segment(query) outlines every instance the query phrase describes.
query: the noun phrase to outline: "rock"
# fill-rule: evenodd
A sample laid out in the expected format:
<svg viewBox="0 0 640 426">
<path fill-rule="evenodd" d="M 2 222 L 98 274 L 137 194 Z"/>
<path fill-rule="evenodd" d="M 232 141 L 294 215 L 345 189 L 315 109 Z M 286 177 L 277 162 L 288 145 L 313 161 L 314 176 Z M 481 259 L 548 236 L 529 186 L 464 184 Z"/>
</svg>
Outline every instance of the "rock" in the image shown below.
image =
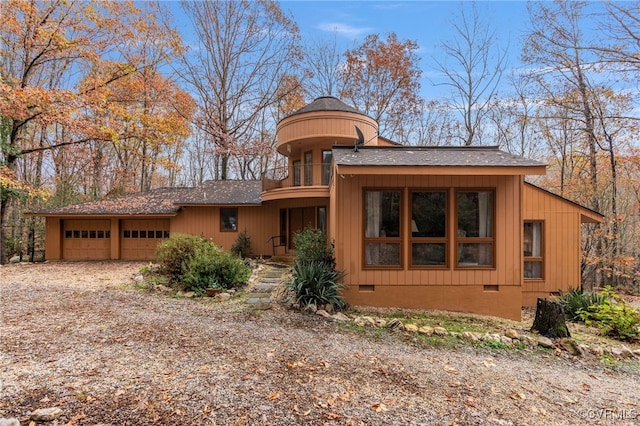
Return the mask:
<svg viewBox="0 0 640 426">
<path fill-rule="evenodd" d="M 30 419 L 37 422 L 46 422 L 53 421 L 57 419 L 62 415 L 63 411 L 58 407 L 51 407 L 47 408 L 43 408 L 35 410 L 31 415 Z"/>
<path fill-rule="evenodd" d="M 329 304 L 327 304 L 324 306 L 324 310 L 330 314 L 334 313 L 333 312 L 333 306 Z"/>
<path fill-rule="evenodd" d="M 612 347 L 606 352 L 608 352 L 613 356 L 617 358 L 622 358 L 622 351 L 620 348 Z"/>
<path fill-rule="evenodd" d="M 429 326 L 425 326 L 421 327 L 417 330 L 419 334 L 425 335 L 428 336 L 432 336 L 434 333 L 434 328 Z"/>
<path fill-rule="evenodd" d="M 635 356 L 635 357 L 640 358 L 640 349 L 637 349 L 633 351 L 633 352 Z"/>
<path fill-rule="evenodd" d="M 404 325 L 399 319 L 395 318 L 393 319 L 392 319 L 386 324 L 386 328 L 390 330 L 404 330 Z"/>
<path fill-rule="evenodd" d="M 331 317 L 331 315 L 327 312 L 324 310 L 320 309 L 315 312 L 317 316 L 318 315 L 321 316 L 325 318 L 330 319 Z"/>
<path fill-rule="evenodd" d="M 522 337 L 521 335 L 521 340 L 526 346 L 530 347 L 534 347 L 538 346 L 538 341 L 530 336 L 524 335 Z"/>
<path fill-rule="evenodd" d="M 144 282 L 144 276 L 141 274 L 137 274 L 133 276 L 133 281 L 137 283 L 140 283 Z"/>
<path fill-rule="evenodd" d="M 368 316 L 359 316 L 354 319 L 355 323 L 360 326 L 375 326 L 375 321 L 372 317 Z"/>
<path fill-rule="evenodd" d="M 352 320 L 346 315 L 341 312 L 338 312 L 333 315 L 330 317 L 334 320 L 340 322 L 348 322 Z"/>
<path fill-rule="evenodd" d="M 590 353 L 591 353 L 596 356 L 599 357 L 605 354 L 603 348 L 596 346 L 592 346 L 590 349 Z"/>
<path fill-rule="evenodd" d="M 387 321 L 383 319 L 378 319 L 380 318 L 376 319 L 375 320 L 375 325 L 373 325 L 377 328 L 385 328 L 387 323 Z"/>
<path fill-rule="evenodd" d="M 405 324 L 405 330 L 409 332 L 417 332 L 418 330 L 418 326 L 415 324 Z"/>
<path fill-rule="evenodd" d="M 571 339 L 562 339 L 558 341 L 561 347 L 567 351 L 569 353 L 574 356 L 581 356 L 584 354 L 583 351 L 576 342 Z"/>
<path fill-rule="evenodd" d="M 516 330 L 512 329 L 507 329 L 505 333 L 505 336 L 511 339 L 521 340 L 520 339 L 520 335 Z"/>
<path fill-rule="evenodd" d="M 500 336 L 500 342 L 508 346 L 512 346 L 513 344 L 513 339 L 506 336 Z"/>
<path fill-rule="evenodd" d="M 466 331 L 462 333 L 462 337 L 466 340 L 474 342 L 476 342 L 480 340 L 482 336 L 480 333 Z"/>
<path fill-rule="evenodd" d="M 501 336 L 498 334 L 494 333 L 490 333 L 486 332 L 482 337 L 482 340 L 488 341 L 499 342 L 501 341 Z"/>
<path fill-rule="evenodd" d="M 449 332 L 449 335 L 452 337 L 456 338 L 460 338 L 462 335 L 462 333 L 458 332 Z"/>
<path fill-rule="evenodd" d="M 632 350 L 624 345 L 622 345 L 620 349 L 621 353 L 621 358 L 625 359 L 629 359 L 634 357 L 634 354 Z"/>
<path fill-rule="evenodd" d="M 445 328 L 441 327 L 436 327 L 432 330 L 434 330 L 434 334 L 440 336 L 446 336 L 449 334 L 447 330 Z"/>
<path fill-rule="evenodd" d="M 231 295 L 230 294 L 226 292 L 222 292 L 215 296 L 215 299 L 221 302 L 223 302 L 227 301 L 231 299 Z"/>
<path fill-rule="evenodd" d="M 21 259 L 20 256 L 14 256 L 9 259 L 9 263 L 13 264 L 20 263 Z"/>
<path fill-rule="evenodd" d="M 0 426 L 20 426 L 20 423 L 18 419 L 14 418 L 0 418 Z"/>
<path fill-rule="evenodd" d="M 190 292 L 186 292 L 182 295 L 186 298 L 191 298 L 195 297 L 195 293 L 191 291 Z"/>
<path fill-rule="evenodd" d="M 552 348 L 553 346 L 553 342 L 550 338 L 543 336 L 539 336 L 537 339 L 538 345 L 539 345 L 546 348 Z"/>
<path fill-rule="evenodd" d="M 304 307 L 303 311 L 312 313 L 316 313 L 318 310 L 317 306 L 315 304 L 311 303 Z"/>
</svg>

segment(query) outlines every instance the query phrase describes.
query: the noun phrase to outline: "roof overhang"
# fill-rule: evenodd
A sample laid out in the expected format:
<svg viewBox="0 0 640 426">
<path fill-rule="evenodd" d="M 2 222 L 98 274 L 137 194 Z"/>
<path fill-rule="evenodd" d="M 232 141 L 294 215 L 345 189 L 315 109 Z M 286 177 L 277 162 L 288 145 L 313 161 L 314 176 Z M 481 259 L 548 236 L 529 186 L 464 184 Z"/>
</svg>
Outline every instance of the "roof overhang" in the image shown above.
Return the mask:
<svg viewBox="0 0 640 426">
<path fill-rule="evenodd" d="M 337 173 L 341 175 L 464 175 L 468 176 L 477 175 L 497 175 L 501 176 L 516 175 L 542 175 L 546 174 L 546 166 L 541 165 L 539 166 L 418 166 L 396 165 L 373 166 L 337 165 Z"/>
</svg>

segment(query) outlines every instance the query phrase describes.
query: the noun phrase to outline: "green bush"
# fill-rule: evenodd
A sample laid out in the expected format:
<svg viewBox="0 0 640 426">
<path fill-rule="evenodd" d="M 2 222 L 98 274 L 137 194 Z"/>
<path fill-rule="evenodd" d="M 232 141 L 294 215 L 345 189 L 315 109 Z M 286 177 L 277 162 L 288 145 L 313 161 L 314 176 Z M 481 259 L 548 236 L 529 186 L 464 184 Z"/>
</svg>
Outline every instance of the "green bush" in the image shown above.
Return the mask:
<svg viewBox="0 0 640 426">
<path fill-rule="evenodd" d="M 347 305 L 340 293 L 344 286 L 340 281 L 344 277 L 344 273 L 336 270 L 325 263 L 317 261 L 307 262 L 302 262 L 296 261 L 293 272 L 293 278 L 287 285 L 294 295 L 295 299 L 295 303 L 302 307 L 312 304 L 319 305 L 330 305 L 337 310 L 343 308 Z"/>
<path fill-rule="evenodd" d="M 567 320 L 575 322 L 583 322 L 582 312 L 590 312 L 592 306 L 599 305 L 605 302 L 606 296 L 601 294 L 589 292 L 585 292 L 581 289 L 576 289 L 570 288 L 567 293 L 563 293 L 560 289 L 557 302 L 563 307 Z"/>
<path fill-rule="evenodd" d="M 192 258 L 198 249 L 207 245 L 208 243 L 203 237 L 183 234 L 172 234 L 170 238 L 162 241 L 158 246 L 156 252 L 156 261 L 160 266 L 160 272 L 169 276 L 173 280 L 180 280 L 184 273 L 185 269 L 185 262 Z"/>
<path fill-rule="evenodd" d="M 231 253 L 239 257 L 244 258 L 251 253 L 251 239 L 247 234 L 245 230 L 238 235 L 238 237 L 235 242 L 231 248 Z"/>
<path fill-rule="evenodd" d="M 580 315 L 587 325 L 593 324 L 598 327 L 604 335 L 613 337 L 619 340 L 628 340 L 637 339 L 640 335 L 640 312 L 626 305 L 619 296 L 609 286 L 600 293 L 603 298 L 602 303 L 590 306 L 588 310 L 583 310 Z"/>
<path fill-rule="evenodd" d="M 319 262 L 327 264 L 332 268 L 336 266 L 333 246 L 327 243 L 327 239 L 325 233 L 321 230 L 314 228 L 306 228 L 305 230 L 294 235 L 293 240 L 296 252 L 296 262 L 306 263 L 315 262 Z"/>
<path fill-rule="evenodd" d="M 176 234 L 169 239 L 161 243 L 158 249 L 156 259 L 160 266 L 161 271 L 169 275 L 173 283 L 180 283 L 185 286 L 185 290 L 193 291 L 197 294 L 203 294 L 206 288 L 220 288 L 224 289 L 240 287 L 246 283 L 251 274 L 251 268 L 244 261 L 201 237 Z"/>
</svg>

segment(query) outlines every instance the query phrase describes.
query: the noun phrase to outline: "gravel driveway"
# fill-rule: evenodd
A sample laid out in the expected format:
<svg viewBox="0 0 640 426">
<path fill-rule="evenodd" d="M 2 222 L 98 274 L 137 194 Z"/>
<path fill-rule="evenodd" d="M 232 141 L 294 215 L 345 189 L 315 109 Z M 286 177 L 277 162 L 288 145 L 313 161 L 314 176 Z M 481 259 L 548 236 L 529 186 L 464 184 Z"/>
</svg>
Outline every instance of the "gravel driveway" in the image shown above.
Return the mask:
<svg viewBox="0 0 640 426">
<path fill-rule="evenodd" d="M 455 349 L 419 348 L 401 334 L 368 336 L 314 316 L 278 308 L 258 313 L 237 298 L 220 304 L 210 299 L 178 299 L 131 288 L 131 277 L 143 264 L 122 262 L 61 262 L 0 266 L 0 418 L 16 418 L 27 426 L 35 409 L 56 407 L 62 410 L 53 424 L 84 425 L 289 425 L 293 424 L 332 425 L 491 425 L 640 424 L 640 369 L 625 372 L 609 370 L 595 362 L 557 357 L 550 352 L 492 351 L 465 346 Z"/>
</svg>

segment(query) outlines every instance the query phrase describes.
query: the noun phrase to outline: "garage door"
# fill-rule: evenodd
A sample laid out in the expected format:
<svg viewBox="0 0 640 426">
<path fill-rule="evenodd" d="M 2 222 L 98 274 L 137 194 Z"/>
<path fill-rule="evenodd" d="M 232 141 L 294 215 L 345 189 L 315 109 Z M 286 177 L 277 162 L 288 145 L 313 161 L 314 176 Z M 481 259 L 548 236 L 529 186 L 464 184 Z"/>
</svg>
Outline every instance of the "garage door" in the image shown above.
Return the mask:
<svg viewBox="0 0 640 426">
<path fill-rule="evenodd" d="M 121 259 L 151 259 L 155 258 L 156 247 L 161 240 L 169 237 L 169 219 L 160 219 L 152 220 L 122 220 L 120 228 L 121 230 L 120 240 L 121 244 Z"/>
<path fill-rule="evenodd" d="M 110 220 L 65 220 L 63 223 L 63 259 L 110 259 Z"/>
</svg>

